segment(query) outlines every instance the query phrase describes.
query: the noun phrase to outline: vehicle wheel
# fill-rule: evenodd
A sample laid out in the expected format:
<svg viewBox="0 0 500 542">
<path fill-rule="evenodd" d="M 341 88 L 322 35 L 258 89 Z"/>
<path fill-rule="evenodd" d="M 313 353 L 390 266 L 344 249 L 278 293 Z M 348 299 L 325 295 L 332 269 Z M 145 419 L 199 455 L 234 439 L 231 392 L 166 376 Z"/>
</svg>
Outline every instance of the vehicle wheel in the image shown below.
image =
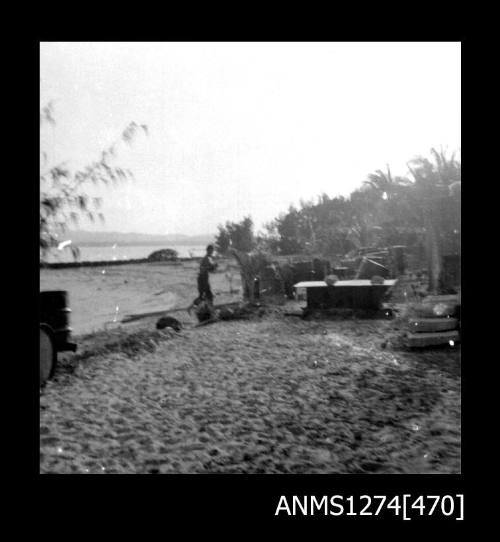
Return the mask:
<svg viewBox="0 0 500 542">
<path fill-rule="evenodd" d="M 57 363 L 57 354 L 52 336 L 47 330 L 40 326 L 40 386 L 44 385 L 48 379 L 52 377 Z"/>
</svg>

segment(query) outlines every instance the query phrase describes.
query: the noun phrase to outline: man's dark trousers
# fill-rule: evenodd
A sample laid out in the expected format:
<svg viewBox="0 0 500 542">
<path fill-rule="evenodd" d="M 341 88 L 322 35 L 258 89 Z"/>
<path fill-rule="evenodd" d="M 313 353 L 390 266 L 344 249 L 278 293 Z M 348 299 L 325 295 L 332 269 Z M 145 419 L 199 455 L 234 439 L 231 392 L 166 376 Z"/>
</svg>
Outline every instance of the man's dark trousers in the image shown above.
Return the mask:
<svg viewBox="0 0 500 542">
<path fill-rule="evenodd" d="M 198 277 L 198 284 L 199 298 L 203 300 L 204 299 L 210 302 L 213 302 L 213 294 L 211 290 L 209 282 L 208 273 L 206 275 L 201 273 Z"/>
</svg>

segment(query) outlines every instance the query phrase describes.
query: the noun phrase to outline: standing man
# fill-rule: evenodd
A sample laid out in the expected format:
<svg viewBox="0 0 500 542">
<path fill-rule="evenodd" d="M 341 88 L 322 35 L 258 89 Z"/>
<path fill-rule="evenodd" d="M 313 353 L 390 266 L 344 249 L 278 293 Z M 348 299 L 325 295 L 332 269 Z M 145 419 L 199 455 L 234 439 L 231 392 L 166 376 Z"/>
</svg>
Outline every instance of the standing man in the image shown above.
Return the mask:
<svg viewBox="0 0 500 542">
<path fill-rule="evenodd" d="M 198 284 L 199 300 L 201 301 L 205 300 L 211 305 L 213 305 L 213 294 L 210 287 L 209 280 L 209 272 L 214 272 L 217 267 L 217 263 L 215 263 L 213 258 L 214 246 L 210 244 L 207 246 L 206 254 L 202 259 L 200 265 L 200 269 L 198 277 Z"/>
</svg>

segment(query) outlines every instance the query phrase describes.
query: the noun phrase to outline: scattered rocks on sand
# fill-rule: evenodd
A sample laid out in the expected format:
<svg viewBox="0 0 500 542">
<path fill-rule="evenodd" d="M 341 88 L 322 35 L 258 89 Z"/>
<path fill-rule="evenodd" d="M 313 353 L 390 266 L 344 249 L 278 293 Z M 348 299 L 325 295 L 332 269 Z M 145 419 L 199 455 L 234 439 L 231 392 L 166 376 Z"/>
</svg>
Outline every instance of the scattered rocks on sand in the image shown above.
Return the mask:
<svg viewBox="0 0 500 542">
<path fill-rule="evenodd" d="M 182 324 L 178 320 L 174 318 L 169 316 L 167 316 L 160 318 L 156 323 L 156 329 L 163 329 L 169 327 L 175 330 L 176 331 L 180 331 L 182 328 Z"/>
</svg>

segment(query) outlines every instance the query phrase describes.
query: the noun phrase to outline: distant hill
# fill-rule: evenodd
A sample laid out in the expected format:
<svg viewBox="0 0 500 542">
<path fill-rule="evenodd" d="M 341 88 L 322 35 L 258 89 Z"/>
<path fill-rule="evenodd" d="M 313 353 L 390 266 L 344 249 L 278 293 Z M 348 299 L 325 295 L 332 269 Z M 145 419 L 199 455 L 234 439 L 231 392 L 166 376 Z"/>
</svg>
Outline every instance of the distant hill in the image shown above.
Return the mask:
<svg viewBox="0 0 500 542">
<path fill-rule="evenodd" d="M 214 242 L 215 235 L 198 235 L 192 236 L 180 234 L 157 235 L 136 233 L 108 232 L 91 232 L 79 230 L 67 232 L 66 237 L 72 240 L 73 244 L 77 245 L 92 246 L 104 246 L 116 244 L 123 246 L 131 245 L 138 246 L 144 245 L 161 246 L 165 248 L 178 245 L 205 245 Z"/>
</svg>

